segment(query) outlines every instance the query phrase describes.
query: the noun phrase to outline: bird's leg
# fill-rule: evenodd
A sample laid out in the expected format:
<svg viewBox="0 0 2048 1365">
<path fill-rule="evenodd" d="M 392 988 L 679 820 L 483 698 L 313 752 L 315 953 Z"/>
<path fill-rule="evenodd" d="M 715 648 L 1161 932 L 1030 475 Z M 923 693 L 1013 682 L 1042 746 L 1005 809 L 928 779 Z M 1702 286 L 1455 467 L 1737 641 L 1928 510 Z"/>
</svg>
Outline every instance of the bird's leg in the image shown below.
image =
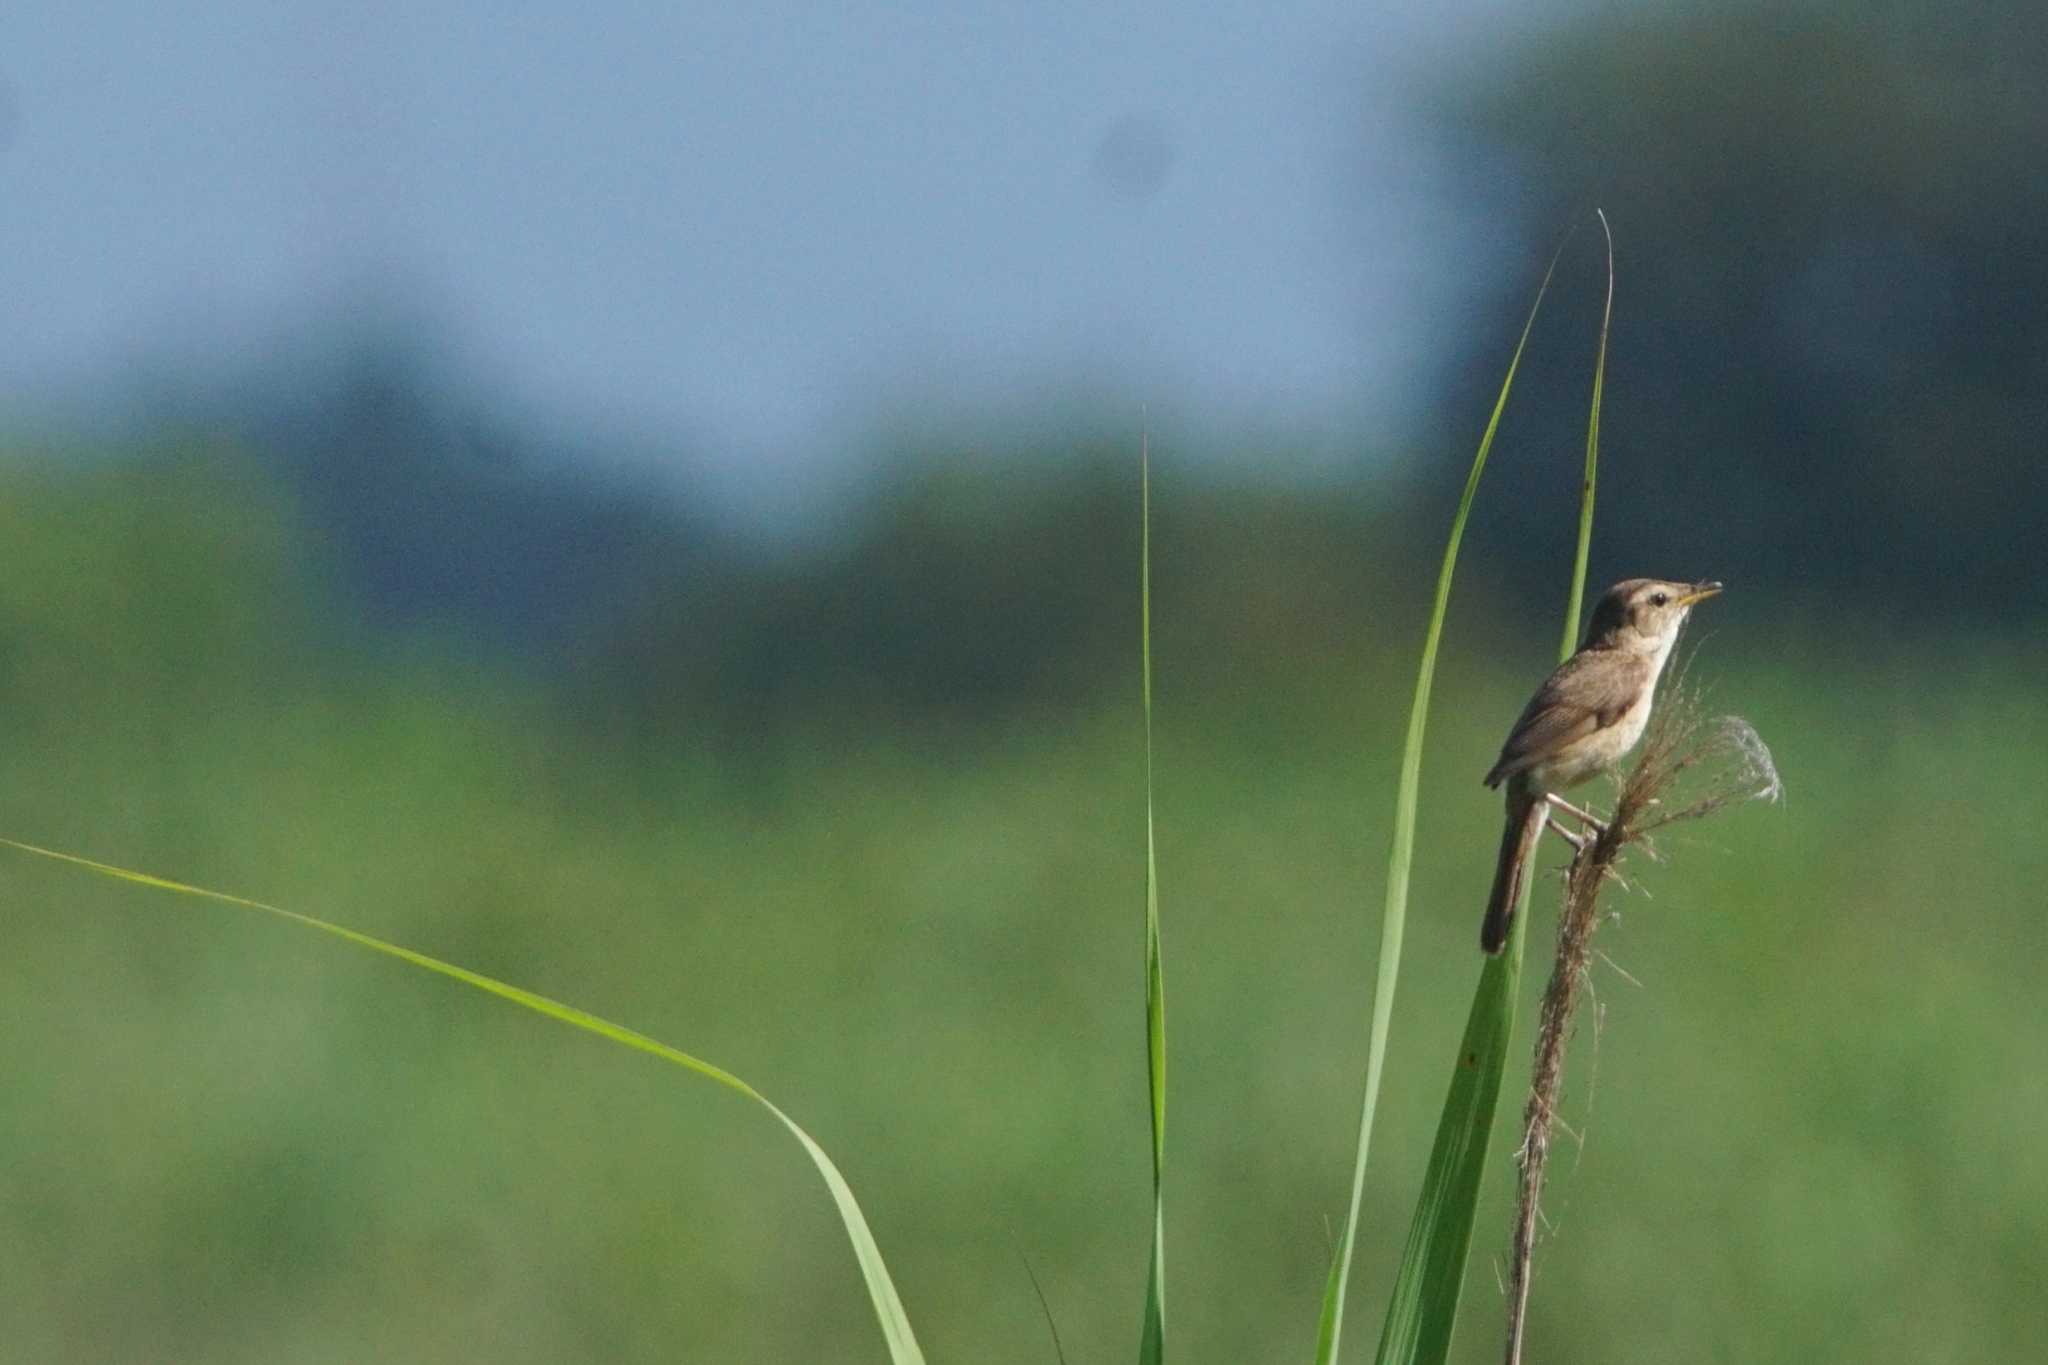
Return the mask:
<svg viewBox="0 0 2048 1365">
<path fill-rule="evenodd" d="M 1580 832 L 1571 830 L 1557 820 L 1554 814 L 1546 814 L 1545 818 L 1549 829 L 1565 840 L 1578 853 L 1583 854 L 1594 835 L 1589 832 Z"/>
<path fill-rule="evenodd" d="M 1596 817 L 1553 793 L 1545 793 L 1545 800 L 1556 810 L 1560 810 L 1570 815 L 1595 832 L 1604 833 L 1607 827 L 1606 822 Z"/>
</svg>

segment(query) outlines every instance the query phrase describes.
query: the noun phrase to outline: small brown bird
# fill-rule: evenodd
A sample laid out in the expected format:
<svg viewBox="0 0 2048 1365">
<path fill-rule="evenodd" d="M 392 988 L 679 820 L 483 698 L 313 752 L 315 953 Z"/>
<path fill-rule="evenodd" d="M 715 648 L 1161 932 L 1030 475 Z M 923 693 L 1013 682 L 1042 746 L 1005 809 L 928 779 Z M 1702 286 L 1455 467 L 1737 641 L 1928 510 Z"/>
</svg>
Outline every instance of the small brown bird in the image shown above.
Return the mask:
<svg viewBox="0 0 2048 1365">
<path fill-rule="evenodd" d="M 1482 949 L 1493 955 L 1503 947 L 1540 837 L 1555 807 L 1598 829 L 1599 821 L 1556 795 L 1617 763 L 1641 738 L 1650 715 L 1657 682 L 1691 606 L 1722 591 L 1720 582 L 1685 583 L 1641 578 L 1618 582 L 1603 595 L 1593 612 L 1583 646 L 1550 675 L 1526 706 L 1484 781 L 1489 789 L 1506 782 L 1506 823 L 1481 935 Z M 1580 839 L 1557 825 L 1557 830 L 1575 843 Z"/>
</svg>

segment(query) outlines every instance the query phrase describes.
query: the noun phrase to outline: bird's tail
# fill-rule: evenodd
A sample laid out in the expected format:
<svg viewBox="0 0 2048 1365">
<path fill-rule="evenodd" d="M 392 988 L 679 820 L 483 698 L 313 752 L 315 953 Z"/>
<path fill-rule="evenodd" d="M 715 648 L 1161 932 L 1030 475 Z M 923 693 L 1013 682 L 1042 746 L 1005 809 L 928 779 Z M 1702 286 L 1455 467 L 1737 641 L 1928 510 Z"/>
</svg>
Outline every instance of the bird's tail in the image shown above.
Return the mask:
<svg viewBox="0 0 2048 1365">
<path fill-rule="evenodd" d="M 1481 946 L 1487 954 L 1498 954 L 1505 944 L 1548 813 L 1548 803 L 1539 796 L 1524 793 L 1511 786 L 1507 803 L 1507 815 L 1494 879 L 1481 932 Z"/>
</svg>

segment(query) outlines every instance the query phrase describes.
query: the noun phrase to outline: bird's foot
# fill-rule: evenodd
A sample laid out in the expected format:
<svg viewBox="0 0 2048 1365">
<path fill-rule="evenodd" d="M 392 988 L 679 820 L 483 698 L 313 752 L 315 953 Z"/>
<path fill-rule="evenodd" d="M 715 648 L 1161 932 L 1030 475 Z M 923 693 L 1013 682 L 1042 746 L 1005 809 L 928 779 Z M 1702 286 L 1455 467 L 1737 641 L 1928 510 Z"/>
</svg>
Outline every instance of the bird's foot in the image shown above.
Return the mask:
<svg viewBox="0 0 2048 1365">
<path fill-rule="evenodd" d="M 1557 820 L 1554 815 L 1547 815 L 1546 819 L 1549 829 L 1565 840 L 1579 854 L 1583 854 L 1595 836 L 1591 833 L 1571 830 Z"/>
<path fill-rule="evenodd" d="M 1578 820 L 1582 825 L 1597 833 L 1606 833 L 1607 823 L 1553 793 L 1547 793 L 1545 799 L 1552 806 L 1553 810 L 1562 811 Z M 1556 825 L 1553 816 L 1553 828 L 1562 828 Z"/>
</svg>

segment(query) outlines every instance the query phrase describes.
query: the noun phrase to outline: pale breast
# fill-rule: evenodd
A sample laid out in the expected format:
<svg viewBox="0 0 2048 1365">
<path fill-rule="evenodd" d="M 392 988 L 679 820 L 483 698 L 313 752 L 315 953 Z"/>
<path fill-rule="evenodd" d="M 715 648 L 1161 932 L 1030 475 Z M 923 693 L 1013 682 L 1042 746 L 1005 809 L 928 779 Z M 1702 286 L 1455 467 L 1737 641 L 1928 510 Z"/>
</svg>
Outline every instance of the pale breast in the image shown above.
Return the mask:
<svg viewBox="0 0 2048 1365">
<path fill-rule="evenodd" d="M 1528 774 L 1537 787 L 1549 790 L 1560 790 L 1579 784 L 1616 765 L 1639 740 L 1646 726 L 1650 712 L 1649 697 L 1646 692 L 1644 697 L 1624 711 L 1614 724 L 1596 729 L 1561 747 L 1544 761 L 1531 767 Z"/>
<path fill-rule="evenodd" d="M 1670 651 L 1673 639 L 1666 637 L 1651 654 L 1647 684 L 1613 724 L 1599 728 L 1562 747 L 1544 763 L 1532 767 L 1530 774 L 1536 785 L 1554 791 L 1581 783 L 1619 764 L 1642 737 L 1650 717 L 1656 685 Z"/>
</svg>

